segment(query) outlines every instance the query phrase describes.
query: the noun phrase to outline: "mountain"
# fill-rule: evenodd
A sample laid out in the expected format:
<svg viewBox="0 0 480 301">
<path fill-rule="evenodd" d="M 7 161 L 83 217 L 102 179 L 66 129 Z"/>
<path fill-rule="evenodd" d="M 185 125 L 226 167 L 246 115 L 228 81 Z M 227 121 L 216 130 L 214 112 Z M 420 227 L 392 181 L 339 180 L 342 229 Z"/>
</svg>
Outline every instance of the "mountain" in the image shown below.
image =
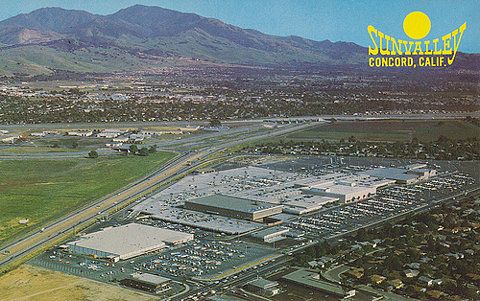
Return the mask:
<svg viewBox="0 0 480 301">
<path fill-rule="evenodd" d="M 99 15 L 77 10 L 67 10 L 59 8 L 42 8 L 27 14 L 21 14 L 0 22 L 0 74 L 35 74 L 50 73 L 54 70 L 64 70 L 80 72 L 102 72 L 148 70 L 166 66 L 197 64 L 235 64 L 255 66 L 283 66 L 303 64 L 310 64 L 336 66 L 352 66 L 365 65 L 367 50 L 357 44 L 345 42 L 315 41 L 295 36 L 281 37 L 268 35 L 255 30 L 239 28 L 216 19 L 207 18 L 191 13 L 183 13 L 158 7 L 136 5 L 109 15 Z"/>
<path fill-rule="evenodd" d="M 83 72 L 103 72 L 131 70 L 144 70 L 173 65 L 205 64 L 279 65 L 305 63 L 330 64 L 360 63 L 365 56 L 364 48 L 352 43 L 324 41 L 320 42 L 293 36 L 287 37 L 280 37 L 268 35 L 255 30 L 244 29 L 230 25 L 218 20 L 189 13 L 183 13 L 158 7 L 136 5 L 109 15 L 99 15 L 77 10 L 67 10 L 59 8 L 42 8 L 27 14 L 21 14 L 0 22 L 0 74 L 12 74 L 16 73 L 31 74 L 49 73 L 53 70 L 63 70 Z"/>
</svg>

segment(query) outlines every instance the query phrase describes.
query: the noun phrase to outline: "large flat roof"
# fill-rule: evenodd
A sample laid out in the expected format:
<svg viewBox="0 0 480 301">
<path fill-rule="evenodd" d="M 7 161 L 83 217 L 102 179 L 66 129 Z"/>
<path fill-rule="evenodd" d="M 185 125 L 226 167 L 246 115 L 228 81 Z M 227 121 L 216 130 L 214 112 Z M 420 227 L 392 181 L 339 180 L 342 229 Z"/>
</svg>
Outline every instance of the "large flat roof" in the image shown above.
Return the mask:
<svg viewBox="0 0 480 301">
<path fill-rule="evenodd" d="M 135 223 L 131 223 L 122 226 L 106 228 L 102 230 L 84 235 L 78 240 L 73 242 L 69 242 L 68 245 L 96 250 L 120 256 L 124 256 L 130 254 L 157 249 L 164 247 L 166 242 L 171 243 L 178 241 L 188 240 L 193 239 L 193 235 L 191 234 Z"/>
<path fill-rule="evenodd" d="M 208 196 L 192 199 L 186 202 L 190 203 L 208 206 L 214 207 L 247 213 L 253 213 L 267 209 L 279 207 L 281 208 L 282 206 L 259 201 L 236 197 L 218 194 Z"/>
<path fill-rule="evenodd" d="M 418 175 L 414 174 L 410 174 L 409 175 L 408 170 L 400 168 L 377 168 L 369 170 L 368 170 L 364 172 L 364 173 L 374 177 L 390 179 L 399 180 L 412 180 L 418 178 Z"/>
<path fill-rule="evenodd" d="M 250 285 L 263 289 L 267 289 L 272 288 L 278 286 L 278 282 L 274 281 L 267 280 L 262 278 L 258 278 L 248 283 Z"/>
<path fill-rule="evenodd" d="M 311 197 L 303 197 L 303 198 L 290 201 L 283 203 L 286 205 L 308 209 L 315 208 L 319 208 L 323 205 L 332 202 L 339 200 L 337 198 L 322 196 L 313 196 Z"/>
<path fill-rule="evenodd" d="M 135 274 L 131 274 L 131 278 L 146 283 L 157 285 L 171 281 L 171 279 L 167 278 L 161 276 L 148 273 L 133 273 Z"/>
<path fill-rule="evenodd" d="M 263 229 L 253 233 L 252 236 L 255 237 L 262 238 L 269 235 L 276 234 L 283 234 L 289 231 L 289 229 L 284 227 L 279 227 L 275 226 L 277 227 L 271 227 Z"/>
<path fill-rule="evenodd" d="M 152 208 L 146 208 L 143 212 L 154 218 L 174 223 L 178 223 L 194 227 L 230 234 L 236 234 L 243 233 L 258 229 L 262 227 L 263 224 L 216 215 L 178 208 L 172 207 L 156 207 Z"/>
<path fill-rule="evenodd" d="M 332 185 L 324 186 L 320 185 L 312 186 L 307 189 L 308 192 L 308 190 L 315 191 L 315 189 L 322 190 L 326 189 L 325 190 L 326 193 L 328 193 L 340 195 L 346 195 L 354 193 L 354 194 L 363 193 L 373 193 L 376 191 L 375 187 L 359 186 L 353 186 L 334 184 Z"/>
<path fill-rule="evenodd" d="M 364 192 L 366 193 L 370 192 L 374 192 L 377 190 L 373 187 L 361 186 L 357 186 L 337 185 L 337 184 L 328 187 L 332 193 L 340 194 L 345 195 L 343 194 L 358 193 Z"/>
</svg>

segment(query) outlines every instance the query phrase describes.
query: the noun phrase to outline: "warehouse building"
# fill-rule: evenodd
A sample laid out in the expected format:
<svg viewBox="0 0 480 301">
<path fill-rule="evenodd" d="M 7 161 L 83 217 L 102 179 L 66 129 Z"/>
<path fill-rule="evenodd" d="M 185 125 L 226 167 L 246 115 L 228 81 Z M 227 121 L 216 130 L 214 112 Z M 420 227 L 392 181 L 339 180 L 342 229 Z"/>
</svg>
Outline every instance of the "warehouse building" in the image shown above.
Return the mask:
<svg viewBox="0 0 480 301">
<path fill-rule="evenodd" d="M 96 256 L 94 257 L 106 258 L 116 262 L 120 260 L 124 260 L 151 252 L 157 251 L 165 248 L 167 244 L 174 245 L 187 242 L 193 239 L 193 234 L 186 233 L 135 223 L 131 223 L 117 227 L 111 227 L 95 232 L 84 235 L 79 240 L 67 243 L 70 250 L 75 253 Z"/>
<path fill-rule="evenodd" d="M 164 277 L 152 274 L 146 273 L 135 273 L 131 274 L 129 278 L 122 279 L 120 282 L 122 285 L 140 290 L 146 291 L 152 293 L 156 293 L 156 294 L 167 291 L 171 289 L 171 284 L 172 280 Z"/>
<path fill-rule="evenodd" d="M 282 206 L 253 200 L 218 194 L 197 198 L 185 201 L 185 207 L 186 209 L 235 218 L 249 220 L 259 222 L 265 222 L 271 216 L 282 212 Z"/>
</svg>

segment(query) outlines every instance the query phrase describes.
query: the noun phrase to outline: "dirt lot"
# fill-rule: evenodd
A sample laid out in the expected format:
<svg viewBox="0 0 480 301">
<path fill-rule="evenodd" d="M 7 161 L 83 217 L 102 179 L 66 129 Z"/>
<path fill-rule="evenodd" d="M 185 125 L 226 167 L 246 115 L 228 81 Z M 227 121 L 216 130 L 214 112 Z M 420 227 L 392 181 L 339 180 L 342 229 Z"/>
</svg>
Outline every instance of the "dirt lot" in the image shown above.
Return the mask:
<svg viewBox="0 0 480 301">
<path fill-rule="evenodd" d="M 1 277 L 0 278 L 0 299 L 3 301 L 28 301 L 67 301 L 146 301 L 154 300 L 151 296 L 130 290 L 85 279 L 39 268 L 27 265 L 24 265 L 19 268 Z"/>
</svg>

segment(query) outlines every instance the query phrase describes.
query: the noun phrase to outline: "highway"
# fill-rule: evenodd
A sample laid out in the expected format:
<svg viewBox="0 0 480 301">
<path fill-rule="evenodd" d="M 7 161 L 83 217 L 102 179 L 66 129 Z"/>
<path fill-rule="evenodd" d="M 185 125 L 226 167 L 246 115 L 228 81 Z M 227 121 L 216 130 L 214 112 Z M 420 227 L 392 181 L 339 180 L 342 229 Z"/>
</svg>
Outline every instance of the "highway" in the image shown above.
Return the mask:
<svg viewBox="0 0 480 301">
<path fill-rule="evenodd" d="M 436 119 L 453 119 L 464 118 L 467 116 L 480 117 L 480 111 L 468 112 L 429 112 L 422 114 L 381 113 L 375 114 L 352 114 L 322 115 L 308 116 L 286 117 L 272 118 L 268 117 L 262 118 L 246 119 L 224 120 L 221 124 L 230 125 L 239 124 L 260 123 L 266 120 L 277 120 L 286 122 L 304 119 L 305 120 L 325 119 L 354 120 L 385 119 L 417 119 L 421 120 Z M 59 129 L 57 128 L 68 129 L 95 128 L 111 128 L 122 127 L 127 128 L 136 127 L 159 126 L 176 126 L 199 125 L 208 125 L 207 121 L 148 121 L 139 121 L 135 122 L 121 122 L 67 123 L 55 123 L 15 124 L 8 124 L 2 125 L 2 129 L 12 130 L 13 129 L 33 130 L 40 129 Z"/>
<path fill-rule="evenodd" d="M 15 259 L 40 247 L 48 242 L 57 238 L 64 233 L 72 230 L 95 217 L 100 213 L 122 204 L 146 191 L 151 187 L 161 182 L 169 179 L 174 175 L 178 174 L 183 171 L 181 167 L 190 159 L 193 159 L 195 154 L 184 154 L 165 166 L 160 170 L 153 174 L 125 188 L 121 191 L 100 200 L 88 206 L 78 210 L 47 226 L 30 234 L 26 237 L 18 241 L 12 243 L 2 248 L 0 252 L 9 255 L 0 262 L 0 266 L 10 262 Z"/>
<path fill-rule="evenodd" d="M 252 133 L 244 138 L 231 141 L 223 141 L 218 145 L 211 146 L 197 151 L 188 152 L 178 157 L 153 174 L 146 177 L 128 186 L 122 190 L 97 201 L 58 220 L 46 226 L 40 230 L 30 233 L 26 236 L 19 239 L 0 249 L 0 254 L 6 255 L 0 259 L 0 268 L 4 268 L 10 264 L 21 261 L 21 259 L 33 253 L 60 241 L 65 238 L 68 232 L 78 230 L 92 222 L 100 215 L 104 212 L 108 211 L 116 206 L 122 206 L 127 204 L 137 197 L 147 192 L 154 187 L 167 183 L 171 180 L 179 176 L 184 175 L 193 170 L 200 165 L 208 162 L 208 158 L 225 150 L 231 147 L 256 140 L 265 139 L 295 131 L 301 130 L 315 125 L 315 123 L 288 126 L 259 133 Z"/>
<path fill-rule="evenodd" d="M 59 243 L 68 238 L 66 234 L 83 228 L 98 218 L 101 214 L 117 207 L 127 205 L 137 198 L 152 192 L 153 188 L 163 185 L 194 170 L 200 166 L 219 158 L 219 154 L 228 149 L 251 141 L 265 139 L 300 130 L 317 125 L 317 123 L 307 123 L 309 124 L 290 125 L 274 129 L 248 132 L 244 133 L 244 138 L 234 137 L 230 139 L 226 138 L 212 145 L 193 151 L 184 152 L 173 159 L 156 172 L 129 185 L 120 190 L 92 203 L 85 207 L 75 211 L 46 226 L 41 230 L 35 231 L 1 248 L 0 253 L 6 256 L 0 255 L 0 269 L 14 263 L 19 263 L 25 258 L 45 248 Z M 237 273 L 236 278 L 230 277 L 229 283 L 222 283 L 218 284 L 210 283 L 196 289 L 189 291 L 188 295 L 208 293 L 211 289 L 220 290 L 227 290 L 254 279 L 258 275 L 265 275 L 265 273 L 273 272 L 285 266 L 285 262 L 291 259 L 291 254 L 301 252 L 308 246 L 318 241 L 313 241 L 288 252 L 279 254 L 278 258 L 273 262 L 264 266 Z M 414 209 L 408 212 L 410 214 L 429 209 L 442 203 L 457 198 L 465 197 L 465 193 L 454 195 Z M 394 218 L 399 218 L 407 213 L 402 213 L 401 216 L 390 216 L 378 221 L 373 222 L 363 227 L 374 227 Z M 331 240 L 350 234 L 359 229 L 357 228 L 346 232 L 323 238 Z M 173 300 L 184 298 L 188 294 L 184 293 L 176 296 Z M 466 192 L 470 195 L 476 193 L 477 189 Z"/>
</svg>

